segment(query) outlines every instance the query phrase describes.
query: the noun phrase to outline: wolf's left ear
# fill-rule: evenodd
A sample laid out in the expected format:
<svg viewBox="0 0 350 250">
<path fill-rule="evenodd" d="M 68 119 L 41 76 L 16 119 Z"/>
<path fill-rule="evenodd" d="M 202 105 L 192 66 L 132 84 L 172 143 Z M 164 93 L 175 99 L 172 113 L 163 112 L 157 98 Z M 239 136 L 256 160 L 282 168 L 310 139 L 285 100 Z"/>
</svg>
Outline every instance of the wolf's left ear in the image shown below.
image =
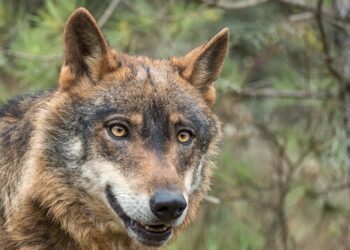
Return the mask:
<svg viewBox="0 0 350 250">
<path fill-rule="evenodd" d="M 225 57 L 227 55 L 229 39 L 229 28 L 224 28 L 208 42 L 202 46 L 195 49 L 190 52 L 182 58 L 173 58 L 172 60 L 178 68 L 181 75 L 184 78 L 199 89 L 202 93 L 203 97 L 209 106 L 213 106 L 216 99 L 216 92 L 214 86 L 214 82 L 219 75 L 223 66 Z"/>
<path fill-rule="evenodd" d="M 64 63 L 62 67 L 59 83 L 62 90 L 66 90 L 79 83 L 82 77 L 86 77 L 91 82 L 97 82 L 103 75 L 116 69 L 116 61 L 112 52 L 106 40 L 92 15 L 85 8 L 79 8 L 70 16 L 66 24 L 64 32 Z"/>
</svg>

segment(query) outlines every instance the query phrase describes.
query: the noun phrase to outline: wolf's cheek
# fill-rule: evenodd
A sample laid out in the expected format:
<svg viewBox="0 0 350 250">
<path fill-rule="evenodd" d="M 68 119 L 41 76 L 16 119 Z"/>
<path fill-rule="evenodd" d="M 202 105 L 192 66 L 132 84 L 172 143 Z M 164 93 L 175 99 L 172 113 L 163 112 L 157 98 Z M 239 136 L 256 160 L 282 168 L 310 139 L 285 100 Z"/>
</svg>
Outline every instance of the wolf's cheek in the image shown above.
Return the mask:
<svg viewBox="0 0 350 250">
<path fill-rule="evenodd" d="M 67 141 L 63 147 L 64 148 L 66 148 L 64 155 L 66 159 L 66 167 L 71 170 L 73 170 L 79 168 L 79 164 L 78 163 L 80 159 L 81 159 L 84 152 L 82 140 L 78 137 L 73 137 L 73 138 Z"/>
<path fill-rule="evenodd" d="M 112 185 L 118 184 L 119 189 L 127 188 L 125 181 L 117 166 L 111 162 L 103 159 L 102 157 L 97 159 L 91 160 L 82 165 L 81 168 L 82 177 L 79 183 L 83 187 L 91 192 L 92 195 L 97 195 L 104 194 L 105 189 L 107 185 Z"/>
<path fill-rule="evenodd" d="M 194 164 L 194 166 L 191 166 L 185 173 L 185 187 L 188 194 L 189 195 L 190 195 L 199 188 L 201 183 L 204 169 L 205 161 L 205 155 L 202 155 L 200 159 L 199 163 Z"/>
</svg>

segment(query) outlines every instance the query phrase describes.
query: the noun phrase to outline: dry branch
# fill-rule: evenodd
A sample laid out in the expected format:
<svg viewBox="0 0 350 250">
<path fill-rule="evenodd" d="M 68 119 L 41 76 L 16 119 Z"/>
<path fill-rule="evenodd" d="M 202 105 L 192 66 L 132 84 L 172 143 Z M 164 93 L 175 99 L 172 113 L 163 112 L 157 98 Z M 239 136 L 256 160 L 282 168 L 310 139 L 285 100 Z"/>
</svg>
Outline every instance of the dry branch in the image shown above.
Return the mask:
<svg viewBox="0 0 350 250">
<path fill-rule="evenodd" d="M 239 97 L 248 98 L 264 98 L 287 99 L 303 99 L 322 100 L 334 98 L 337 96 L 335 94 L 328 92 L 321 92 L 299 91 L 290 91 L 286 90 L 270 89 L 244 89 L 240 90 L 233 90 L 228 93 Z"/>
<path fill-rule="evenodd" d="M 213 1 L 203 0 L 203 2 L 209 5 L 218 7 L 218 8 L 234 10 L 243 9 L 257 6 L 258 5 L 265 3 L 266 3 L 270 0 L 244 0 L 231 2 L 229 1 L 222 1 L 216 0 L 218 1 Z"/>
<path fill-rule="evenodd" d="M 323 8 L 323 0 L 319 0 L 317 4 L 316 18 L 318 26 L 320 32 L 321 40 L 323 46 L 323 50 L 324 52 L 326 65 L 330 73 L 339 81 L 343 81 L 343 77 L 341 73 L 335 68 L 333 66 L 333 59 L 330 54 L 330 50 L 327 38 L 323 21 L 323 16 L 324 14 L 322 10 Z"/>
<path fill-rule="evenodd" d="M 109 19 L 112 16 L 113 12 L 117 6 L 119 4 L 120 0 L 112 0 L 109 5 L 106 9 L 103 14 L 98 21 L 98 25 L 102 28 Z"/>
<path fill-rule="evenodd" d="M 226 10 L 239 10 L 241 9 L 255 7 L 259 5 L 273 2 L 291 6 L 292 7 L 299 9 L 303 11 L 307 11 L 316 14 L 318 10 L 317 7 L 306 3 L 306 1 L 298 0 L 252 0 L 232 1 L 210 0 L 202 0 L 202 2 L 210 6 L 211 6 Z M 346 23 L 343 19 L 340 18 L 335 14 L 333 10 L 329 9 L 322 9 L 322 15 L 329 19 L 330 23 L 338 27 L 345 29 Z"/>
</svg>

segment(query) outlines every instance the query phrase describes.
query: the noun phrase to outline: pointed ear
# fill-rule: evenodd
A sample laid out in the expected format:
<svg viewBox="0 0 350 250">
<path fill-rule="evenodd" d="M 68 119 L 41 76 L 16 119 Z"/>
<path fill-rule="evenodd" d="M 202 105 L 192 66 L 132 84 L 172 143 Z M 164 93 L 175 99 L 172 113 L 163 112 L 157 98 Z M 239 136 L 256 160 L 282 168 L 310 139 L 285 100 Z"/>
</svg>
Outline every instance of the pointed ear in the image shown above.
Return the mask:
<svg viewBox="0 0 350 250">
<path fill-rule="evenodd" d="M 66 24 L 64 32 L 64 63 L 61 70 L 60 80 L 59 81 L 61 89 L 65 90 L 77 84 L 82 77 L 87 77 L 90 81 L 94 83 L 100 80 L 103 75 L 109 72 L 116 70 L 116 61 L 112 52 L 107 42 L 92 15 L 85 8 L 79 8 L 71 15 Z"/>
<path fill-rule="evenodd" d="M 190 52 L 182 58 L 174 58 L 173 61 L 178 68 L 181 75 L 184 78 L 199 89 L 202 93 L 203 97 L 210 106 L 214 105 L 216 97 L 214 85 L 214 82 L 218 77 L 220 73 L 228 50 L 229 36 L 229 28 L 224 28 L 207 43 L 202 46 L 197 48 Z"/>
</svg>

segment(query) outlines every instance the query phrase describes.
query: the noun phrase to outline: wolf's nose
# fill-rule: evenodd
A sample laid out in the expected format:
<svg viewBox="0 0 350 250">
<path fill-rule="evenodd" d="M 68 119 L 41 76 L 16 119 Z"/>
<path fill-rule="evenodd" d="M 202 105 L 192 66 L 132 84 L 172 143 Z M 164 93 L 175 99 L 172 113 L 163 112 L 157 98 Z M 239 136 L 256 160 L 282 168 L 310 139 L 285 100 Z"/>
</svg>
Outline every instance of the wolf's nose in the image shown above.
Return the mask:
<svg viewBox="0 0 350 250">
<path fill-rule="evenodd" d="M 187 203 L 185 199 L 181 193 L 180 192 L 164 191 L 157 191 L 150 201 L 151 210 L 157 218 L 163 221 L 170 221 L 179 218 L 187 207 Z"/>
</svg>

